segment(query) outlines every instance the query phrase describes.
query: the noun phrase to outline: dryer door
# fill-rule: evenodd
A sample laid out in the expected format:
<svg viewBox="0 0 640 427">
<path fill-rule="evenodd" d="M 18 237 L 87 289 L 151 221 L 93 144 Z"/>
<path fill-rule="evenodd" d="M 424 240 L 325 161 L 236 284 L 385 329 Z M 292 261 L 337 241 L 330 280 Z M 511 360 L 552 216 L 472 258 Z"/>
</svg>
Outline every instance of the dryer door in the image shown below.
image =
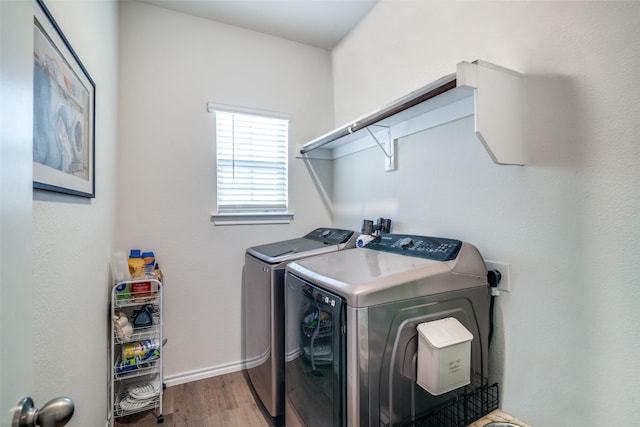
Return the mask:
<svg viewBox="0 0 640 427">
<path fill-rule="evenodd" d="M 292 413 L 299 418 L 307 427 L 324 426 L 345 426 L 346 381 L 345 372 L 346 342 L 345 337 L 345 305 L 340 297 L 299 278 L 289 273 L 286 278 L 286 359 L 285 363 L 286 381 L 286 402 L 288 406 L 287 417 Z"/>
</svg>

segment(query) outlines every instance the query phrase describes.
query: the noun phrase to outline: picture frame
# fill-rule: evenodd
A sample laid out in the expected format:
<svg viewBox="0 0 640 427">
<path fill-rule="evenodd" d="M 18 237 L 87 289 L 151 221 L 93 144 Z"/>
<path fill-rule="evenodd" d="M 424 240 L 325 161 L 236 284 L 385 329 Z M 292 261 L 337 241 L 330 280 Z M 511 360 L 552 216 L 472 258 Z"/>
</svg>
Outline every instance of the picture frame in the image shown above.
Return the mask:
<svg viewBox="0 0 640 427">
<path fill-rule="evenodd" d="M 34 49 L 33 142 L 33 188 L 89 198 L 95 198 L 95 99 L 96 85 L 46 6 L 43 0 L 35 0 L 34 15 Z"/>
</svg>

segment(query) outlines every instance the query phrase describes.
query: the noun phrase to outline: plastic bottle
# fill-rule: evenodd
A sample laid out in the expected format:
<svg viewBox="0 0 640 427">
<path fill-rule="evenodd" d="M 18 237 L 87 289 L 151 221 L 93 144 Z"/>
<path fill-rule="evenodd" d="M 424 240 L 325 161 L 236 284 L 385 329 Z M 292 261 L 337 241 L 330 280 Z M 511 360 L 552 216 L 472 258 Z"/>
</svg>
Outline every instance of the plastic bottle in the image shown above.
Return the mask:
<svg viewBox="0 0 640 427">
<path fill-rule="evenodd" d="M 111 261 L 111 268 L 113 281 L 117 284 L 116 291 L 117 298 L 121 300 L 130 298 L 130 287 L 128 282 L 130 279 L 130 272 L 128 266 L 126 254 L 123 252 L 117 252 L 112 254 Z"/>
<path fill-rule="evenodd" d="M 130 271 L 128 265 L 126 254 L 123 252 L 116 252 L 112 254 L 110 264 L 112 273 L 112 277 L 115 282 L 119 282 L 126 281 L 130 280 Z"/>
<path fill-rule="evenodd" d="M 150 277 L 154 277 L 155 279 L 155 257 L 153 252 L 149 251 L 147 252 L 143 252 L 141 256 L 144 262 L 144 268 L 145 276 Z"/>
<path fill-rule="evenodd" d="M 143 252 L 141 255 L 142 258 L 145 263 L 145 265 L 150 265 L 148 264 L 154 265 L 155 263 L 155 257 L 154 252 L 150 251 L 146 251 L 148 252 Z"/>
<path fill-rule="evenodd" d="M 145 341 L 140 341 L 123 345 L 122 352 L 122 358 L 129 358 L 138 357 L 143 358 L 151 351 L 159 349 L 159 340 L 143 340 Z"/>
<path fill-rule="evenodd" d="M 159 281 L 162 282 L 163 280 L 163 273 L 158 264 L 156 263 L 155 267 L 154 272 Z"/>
<path fill-rule="evenodd" d="M 138 369 L 142 364 L 151 363 L 160 356 L 160 350 L 156 348 L 150 350 L 143 356 L 136 356 L 127 358 L 123 357 L 116 365 L 116 371 L 118 376 L 129 372 Z M 143 369 L 146 366 L 142 366 Z"/>
<path fill-rule="evenodd" d="M 145 263 L 140 249 L 131 249 L 128 261 L 132 279 L 134 280 L 143 279 L 147 277 L 145 269 Z M 140 300 L 145 301 L 152 297 L 151 292 L 151 282 L 136 282 L 131 284 L 131 297 L 135 300 Z"/>
<path fill-rule="evenodd" d="M 131 249 L 130 254 L 128 260 L 128 264 L 131 278 L 134 279 L 144 277 L 144 261 L 142 258 L 140 249 Z"/>
</svg>

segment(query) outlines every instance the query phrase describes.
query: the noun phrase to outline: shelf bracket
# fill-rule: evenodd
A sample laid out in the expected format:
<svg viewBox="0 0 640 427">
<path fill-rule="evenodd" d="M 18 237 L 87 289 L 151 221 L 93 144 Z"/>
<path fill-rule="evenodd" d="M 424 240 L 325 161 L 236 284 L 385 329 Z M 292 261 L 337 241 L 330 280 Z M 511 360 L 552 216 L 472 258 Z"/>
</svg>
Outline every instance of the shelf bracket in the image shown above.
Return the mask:
<svg viewBox="0 0 640 427">
<path fill-rule="evenodd" d="M 457 65 L 457 87 L 469 87 L 475 91 L 475 133 L 495 163 L 499 164 L 522 165 L 526 164 L 526 152 L 524 128 L 524 95 L 523 74 L 484 61 L 478 60 L 472 63 L 462 62 Z"/>
<path fill-rule="evenodd" d="M 390 126 L 374 125 L 370 125 L 365 128 L 369 134 L 380 148 L 383 152 L 385 156 L 385 171 L 393 171 L 397 169 L 397 166 L 395 160 L 395 140 L 392 140 L 391 135 Z M 374 132 L 372 132 L 370 128 L 371 126 L 375 126 L 386 130 L 386 138 L 382 143 L 378 138 Z"/>
</svg>

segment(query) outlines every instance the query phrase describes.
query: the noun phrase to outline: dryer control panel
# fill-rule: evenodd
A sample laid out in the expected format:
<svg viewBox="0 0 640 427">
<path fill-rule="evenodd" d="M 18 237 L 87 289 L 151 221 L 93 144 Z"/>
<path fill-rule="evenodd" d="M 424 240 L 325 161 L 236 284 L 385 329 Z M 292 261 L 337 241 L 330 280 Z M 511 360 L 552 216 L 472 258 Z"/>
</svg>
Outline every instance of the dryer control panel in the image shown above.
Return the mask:
<svg viewBox="0 0 640 427">
<path fill-rule="evenodd" d="M 368 243 L 365 248 L 370 249 L 440 261 L 450 261 L 457 257 L 462 245 L 462 241 L 445 238 L 412 235 L 400 234 L 383 234 Z"/>
<path fill-rule="evenodd" d="M 321 242 L 327 245 L 333 245 L 340 244 L 348 242 L 350 238 L 354 235 L 354 232 L 350 230 L 337 229 L 333 228 L 317 228 L 304 236 L 304 238 L 316 241 Z"/>
</svg>

